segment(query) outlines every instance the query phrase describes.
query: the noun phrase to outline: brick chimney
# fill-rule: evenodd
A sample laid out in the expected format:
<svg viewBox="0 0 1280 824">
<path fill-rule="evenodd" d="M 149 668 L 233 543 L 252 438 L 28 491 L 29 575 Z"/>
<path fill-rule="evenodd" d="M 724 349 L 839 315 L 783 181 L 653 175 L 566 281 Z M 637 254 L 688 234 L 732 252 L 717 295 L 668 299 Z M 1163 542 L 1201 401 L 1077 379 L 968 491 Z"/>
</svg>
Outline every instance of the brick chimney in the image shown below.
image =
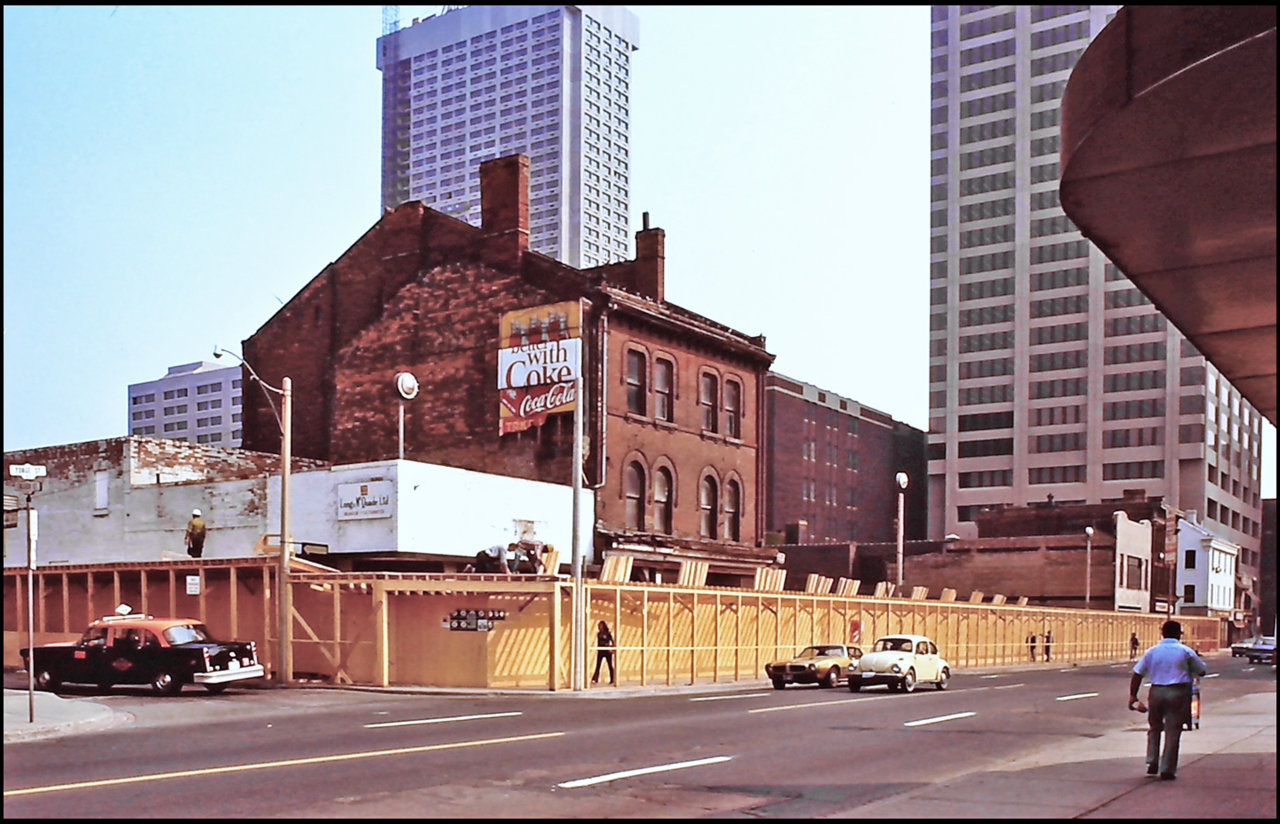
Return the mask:
<svg viewBox="0 0 1280 824">
<path fill-rule="evenodd" d="M 664 300 L 665 232 L 659 228 L 649 228 L 649 212 L 643 212 L 643 229 L 636 233 L 636 257 L 633 267 L 633 282 L 635 290 L 638 294 L 659 301 Z"/>
<path fill-rule="evenodd" d="M 515 154 L 482 162 L 479 169 L 481 194 L 481 227 L 486 238 L 496 242 L 503 258 L 510 258 L 511 263 L 518 263 L 520 256 L 529 247 L 529 195 L 530 161 L 527 155 Z"/>
</svg>

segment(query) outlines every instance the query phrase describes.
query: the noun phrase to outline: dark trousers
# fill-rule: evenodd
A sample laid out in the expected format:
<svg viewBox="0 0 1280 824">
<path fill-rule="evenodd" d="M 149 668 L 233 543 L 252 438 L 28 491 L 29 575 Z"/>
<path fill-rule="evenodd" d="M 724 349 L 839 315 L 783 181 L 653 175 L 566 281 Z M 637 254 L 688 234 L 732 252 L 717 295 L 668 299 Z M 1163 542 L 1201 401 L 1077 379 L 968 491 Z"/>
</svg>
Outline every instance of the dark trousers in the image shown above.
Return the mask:
<svg viewBox="0 0 1280 824">
<path fill-rule="evenodd" d="M 607 662 L 609 670 L 610 680 L 610 684 L 616 684 L 616 676 L 614 668 L 613 655 L 613 651 L 599 650 L 597 654 L 594 673 L 592 679 L 592 683 L 598 682 L 602 663 Z"/>
<path fill-rule="evenodd" d="M 1191 684 L 1174 685 L 1152 685 L 1149 692 L 1148 711 L 1149 728 L 1148 732 L 1146 762 L 1148 767 L 1157 766 L 1160 774 L 1176 775 L 1179 753 L 1180 737 L 1185 720 L 1190 716 Z M 1161 739 L 1163 733 L 1163 745 Z"/>
<path fill-rule="evenodd" d="M 187 549 L 189 556 L 193 558 L 201 558 L 203 550 L 203 542 L 192 542 Z"/>
</svg>

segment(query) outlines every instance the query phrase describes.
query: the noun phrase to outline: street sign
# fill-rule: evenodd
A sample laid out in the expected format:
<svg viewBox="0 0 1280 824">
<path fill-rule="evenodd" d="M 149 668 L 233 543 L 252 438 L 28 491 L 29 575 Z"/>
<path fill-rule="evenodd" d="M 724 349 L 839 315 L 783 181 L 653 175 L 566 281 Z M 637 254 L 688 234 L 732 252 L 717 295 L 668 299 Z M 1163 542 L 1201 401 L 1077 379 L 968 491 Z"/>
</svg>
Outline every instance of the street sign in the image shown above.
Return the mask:
<svg viewBox="0 0 1280 824">
<path fill-rule="evenodd" d="M 46 475 L 48 469 L 43 465 L 35 465 L 28 463 L 27 464 L 15 465 L 10 465 L 10 475 L 22 478 L 29 481 Z"/>
</svg>

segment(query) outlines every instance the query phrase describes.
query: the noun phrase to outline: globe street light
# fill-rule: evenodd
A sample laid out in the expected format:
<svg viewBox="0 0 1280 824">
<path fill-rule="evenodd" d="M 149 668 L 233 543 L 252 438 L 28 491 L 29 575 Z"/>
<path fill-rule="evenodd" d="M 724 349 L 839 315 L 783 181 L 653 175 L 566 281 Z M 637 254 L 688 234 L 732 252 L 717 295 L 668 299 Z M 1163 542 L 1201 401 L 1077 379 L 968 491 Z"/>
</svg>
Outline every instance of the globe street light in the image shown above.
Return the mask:
<svg viewBox="0 0 1280 824">
<path fill-rule="evenodd" d="M 908 485 L 908 475 L 904 472 L 898 472 L 895 477 L 898 488 L 897 547 L 897 589 L 900 596 L 902 591 L 903 583 L 903 566 L 904 560 L 903 556 L 904 528 L 904 502 L 905 490 Z"/>
<path fill-rule="evenodd" d="M 1090 609 L 1091 595 L 1091 541 L 1094 533 L 1094 529 L 1091 525 L 1084 528 L 1086 539 L 1086 590 L 1085 601 L 1086 609 Z"/>
<path fill-rule="evenodd" d="M 279 677 L 281 685 L 287 685 L 291 677 L 292 662 L 291 591 L 289 584 L 290 549 L 289 532 L 289 496 L 291 469 L 291 440 L 292 384 L 290 377 L 283 377 L 281 388 L 275 388 L 263 381 L 250 364 L 234 352 L 215 346 L 213 354 L 216 359 L 224 353 L 236 358 L 250 373 L 252 378 L 264 389 L 264 393 L 273 392 L 282 396 L 282 413 L 277 413 L 270 394 L 265 394 L 281 432 L 281 498 L 280 553 L 278 569 L 278 610 L 280 658 Z"/>
</svg>

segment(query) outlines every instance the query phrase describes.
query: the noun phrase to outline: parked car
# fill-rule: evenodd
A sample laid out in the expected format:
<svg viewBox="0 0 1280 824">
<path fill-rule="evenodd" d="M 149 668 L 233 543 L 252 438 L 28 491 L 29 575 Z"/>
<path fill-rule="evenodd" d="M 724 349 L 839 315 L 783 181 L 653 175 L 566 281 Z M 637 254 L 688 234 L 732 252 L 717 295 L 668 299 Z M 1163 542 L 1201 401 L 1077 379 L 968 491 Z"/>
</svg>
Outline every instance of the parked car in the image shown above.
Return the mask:
<svg viewBox="0 0 1280 824">
<path fill-rule="evenodd" d="M 1254 636 L 1241 639 L 1231 645 L 1232 657 L 1244 657 L 1249 649 L 1256 643 L 1261 640 L 1261 636 Z"/>
<path fill-rule="evenodd" d="M 841 679 L 853 671 L 857 660 L 863 656 L 861 648 L 839 644 L 822 644 L 805 647 L 791 659 L 766 664 L 765 671 L 775 689 L 782 690 L 788 683 L 817 684 L 825 688 L 837 687 Z"/>
<path fill-rule="evenodd" d="M 1249 662 L 1254 663 L 1265 663 L 1276 664 L 1275 636 L 1262 636 L 1245 653 Z"/>
<path fill-rule="evenodd" d="M 891 691 L 912 692 L 920 681 L 932 683 L 938 690 L 946 690 L 951 676 L 949 664 L 941 657 L 935 644 L 926 636 L 902 634 L 885 636 L 877 639 L 871 650 L 860 658 L 855 671 L 850 672 L 848 684 L 850 691 L 857 692 L 864 686 L 886 684 Z"/>
<path fill-rule="evenodd" d="M 205 625 L 192 619 L 123 614 L 101 618 L 91 623 L 78 641 L 36 646 L 33 657 L 28 647 L 20 650 L 24 665 L 33 669 L 35 684 L 42 690 L 57 692 L 64 683 L 93 684 L 106 691 L 116 684 L 149 684 L 155 692 L 168 695 L 177 694 L 185 684 L 199 684 L 213 694 L 221 693 L 231 683 L 264 676 L 264 666 L 257 661 L 255 642 L 221 641 L 214 639 Z"/>
</svg>

